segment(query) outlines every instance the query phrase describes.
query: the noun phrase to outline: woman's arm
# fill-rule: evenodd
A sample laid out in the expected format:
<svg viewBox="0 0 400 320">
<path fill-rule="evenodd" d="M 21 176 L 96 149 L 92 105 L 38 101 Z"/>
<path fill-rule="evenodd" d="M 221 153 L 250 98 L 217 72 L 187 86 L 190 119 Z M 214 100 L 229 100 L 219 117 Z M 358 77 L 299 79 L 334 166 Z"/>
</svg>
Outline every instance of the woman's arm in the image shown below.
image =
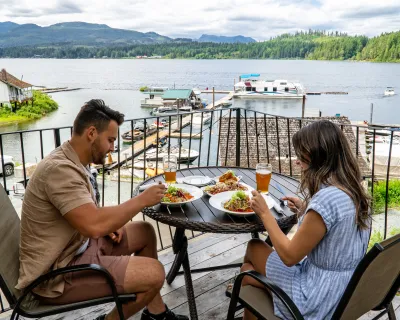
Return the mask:
<svg viewBox="0 0 400 320">
<path fill-rule="evenodd" d="M 282 261 L 288 266 L 292 266 L 301 261 L 322 239 L 326 233 L 327 230 L 324 222 L 321 216 L 316 212 L 312 210 L 308 211 L 302 223 L 291 241 L 280 229 L 276 220 L 271 213 L 262 195 L 255 191 L 253 191 L 253 197 L 251 201 L 252 208 L 261 219 L 271 240 L 274 247 Z"/>
</svg>

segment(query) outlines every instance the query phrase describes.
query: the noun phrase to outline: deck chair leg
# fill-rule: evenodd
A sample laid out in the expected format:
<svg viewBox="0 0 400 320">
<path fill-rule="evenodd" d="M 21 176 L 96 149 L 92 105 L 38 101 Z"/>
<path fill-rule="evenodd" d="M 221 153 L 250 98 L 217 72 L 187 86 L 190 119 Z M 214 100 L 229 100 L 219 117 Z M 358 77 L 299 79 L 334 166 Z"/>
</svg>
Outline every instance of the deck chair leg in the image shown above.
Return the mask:
<svg viewBox="0 0 400 320">
<path fill-rule="evenodd" d="M 16 309 L 14 309 L 10 318 L 10 320 L 17 320 L 19 319 L 19 315 L 16 311 Z"/>
<path fill-rule="evenodd" d="M 388 313 L 388 319 L 391 320 L 396 320 L 396 317 L 395 312 L 393 306 L 393 305 L 391 302 L 387 309 Z"/>
</svg>

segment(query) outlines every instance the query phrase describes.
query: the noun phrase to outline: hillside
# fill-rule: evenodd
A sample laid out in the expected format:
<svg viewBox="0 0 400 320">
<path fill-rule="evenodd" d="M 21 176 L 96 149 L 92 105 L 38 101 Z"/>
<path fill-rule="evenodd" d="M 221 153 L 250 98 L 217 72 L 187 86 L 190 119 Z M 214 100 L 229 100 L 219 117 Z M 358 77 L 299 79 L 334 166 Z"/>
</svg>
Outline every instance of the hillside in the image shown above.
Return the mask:
<svg viewBox="0 0 400 320">
<path fill-rule="evenodd" d="M 133 58 L 137 56 L 160 56 L 170 59 L 301 59 L 324 60 L 358 60 L 400 62 L 400 32 L 386 33 L 371 39 L 365 36 L 350 36 L 344 33 L 337 32 L 315 31 L 310 30 L 306 32 L 302 31 L 294 34 L 283 34 L 267 41 L 247 43 L 217 43 L 192 41 L 186 38 L 172 39 L 170 41 L 154 33 L 142 34 L 153 38 L 153 42 L 136 42 L 132 44 L 114 43 L 110 45 L 98 42 L 94 46 L 60 43 L 50 45 L 0 48 L 0 57 L 25 58 L 37 57 L 48 58 L 100 58 L 104 57 L 113 58 Z M 102 24 L 97 28 L 109 28 Z"/>
<path fill-rule="evenodd" d="M 197 41 L 200 42 L 224 43 L 251 43 L 256 42 L 256 40 L 250 37 L 246 37 L 241 35 L 229 37 L 230 36 L 220 36 L 203 34 Z"/>
<path fill-rule="evenodd" d="M 144 33 L 135 31 L 111 28 L 104 24 L 91 24 L 83 22 L 71 22 L 55 24 L 47 27 L 43 27 L 33 24 L 26 24 L 20 25 L 9 22 L 0 23 L 0 47 L 34 46 L 35 45 L 66 44 L 79 45 L 99 45 L 103 46 L 127 44 L 139 44 L 150 43 L 169 42 L 171 39 L 153 32 Z"/>
</svg>

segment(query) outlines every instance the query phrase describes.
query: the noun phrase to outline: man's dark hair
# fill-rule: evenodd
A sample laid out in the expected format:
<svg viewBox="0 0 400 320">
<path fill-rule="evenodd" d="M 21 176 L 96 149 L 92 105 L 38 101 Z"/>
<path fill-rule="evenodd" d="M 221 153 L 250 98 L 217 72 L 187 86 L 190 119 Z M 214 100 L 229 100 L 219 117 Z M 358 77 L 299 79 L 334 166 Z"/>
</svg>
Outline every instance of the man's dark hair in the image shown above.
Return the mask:
<svg viewBox="0 0 400 320">
<path fill-rule="evenodd" d="M 112 109 L 106 105 L 103 100 L 97 99 L 92 99 L 83 106 L 75 119 L 73 127 L 73 132 L 78 135 L 82 135 L 85 129 L 89 128 L 90 126 L 94 126 L 97 130 L 100 133 L 106 130 L 111 120 L 113 120 L 117 122 L 119 126 L 123 123 L 124 119 L 124 114 Z"/>
</svg>

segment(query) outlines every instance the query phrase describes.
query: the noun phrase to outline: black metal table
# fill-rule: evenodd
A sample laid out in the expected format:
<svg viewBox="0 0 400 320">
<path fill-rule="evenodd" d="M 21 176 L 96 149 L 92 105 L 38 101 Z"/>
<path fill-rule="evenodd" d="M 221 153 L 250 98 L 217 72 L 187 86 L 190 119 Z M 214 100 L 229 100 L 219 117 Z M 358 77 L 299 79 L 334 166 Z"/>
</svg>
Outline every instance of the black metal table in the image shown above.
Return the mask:
<svg viewBox="0 0 400 320">
<path fill-rule="evenodd" d="M 202 198 L 179 207 L 168 207 L 164 205 L 159 205 L 149 208 L 144 208 L 143 213 L 152 219 L 176 228 L 173 243 L 173 250 L 176 256 L 174 261 L 166 277 L 167 283 L 171 284 L 177 275 L 180 274 L 179 270 L 182 265 L 186 287 L 191 319 L 197 320 L 197 313 L 193 288 L 191 273 L 212 271 L 226 268 L 239 267 L 241 264 L 234 264 L 191 270 L 187 252 L 188 241 L 185 235 L 185 230 L 189 230 L 212 233 L 251 233 L 253 237 L 258 237 L 258 232 L 263 232 L 265 229 L 260 219 L 255 215 L 244 217 L 233 216 L 216 209 L 209 204 L 209 197 L 205 194 Z M 200 167 L 194 168 L 183 169 L 177 172 L 177 178 L 186 176 L 199 175 L 213 177 L 221 175 L 229 169 L 233 170 L 237 176 L 242 176 L 242 182 L 256 189 L 255 169 L 232 167 Z M 273 173 L 269 190 L 271 196 L 279 203 L 279 199 L 285 195 L 296 195 L 299 182 L 292 178 L 277 173 Z M 279 214 L 273 209 L 271 210 L 283 232 L 288 233 L 297 222 L 297 216 L 290 211 L 287 207 L 282 207 L 285 213 Z M 158 175 L 153 178 L 145 181 L 141 184 L 150 184 L 159 181 L 165 182 L 163 175 Z"/>
</svg>

